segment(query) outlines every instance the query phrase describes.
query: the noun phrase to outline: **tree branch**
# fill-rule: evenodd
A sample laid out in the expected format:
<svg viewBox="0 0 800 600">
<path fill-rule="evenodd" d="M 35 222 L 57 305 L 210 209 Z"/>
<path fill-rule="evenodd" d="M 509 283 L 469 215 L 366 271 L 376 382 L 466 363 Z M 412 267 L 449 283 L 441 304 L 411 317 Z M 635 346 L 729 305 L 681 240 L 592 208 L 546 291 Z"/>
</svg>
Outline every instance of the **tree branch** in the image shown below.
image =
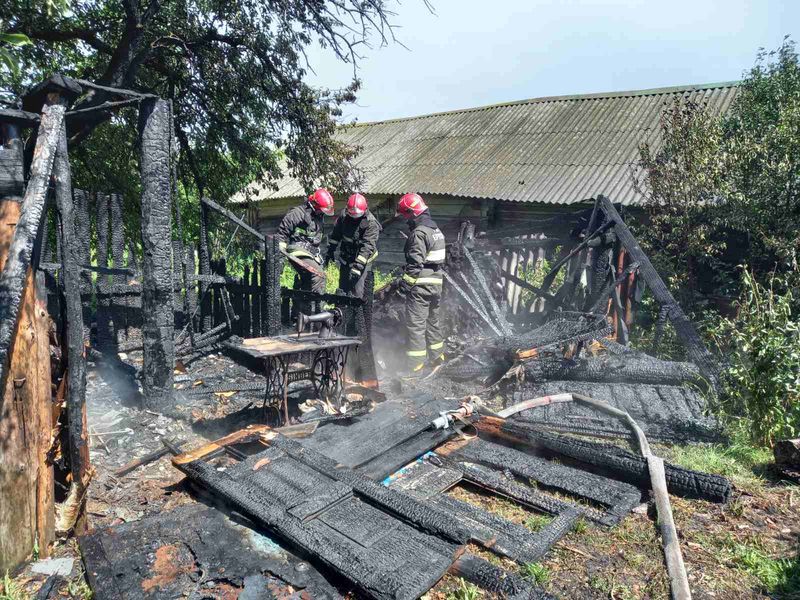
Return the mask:
<svg viewBox="0 0 800 600">
<path fill-rule="evenodd" d="M 19 25 L 9 29 L 7 33 L 23 33 L 33 40 L 48 42 L 65 42 L 77 40 L 82 41 L 91 47 L 105 54 L 111 55 L 114 52 L 112 47 L 97 37 L 98 31 L 89 29 L 68 29 L 64 30 L 46 29 L 37 29 Z"/>
</svg>

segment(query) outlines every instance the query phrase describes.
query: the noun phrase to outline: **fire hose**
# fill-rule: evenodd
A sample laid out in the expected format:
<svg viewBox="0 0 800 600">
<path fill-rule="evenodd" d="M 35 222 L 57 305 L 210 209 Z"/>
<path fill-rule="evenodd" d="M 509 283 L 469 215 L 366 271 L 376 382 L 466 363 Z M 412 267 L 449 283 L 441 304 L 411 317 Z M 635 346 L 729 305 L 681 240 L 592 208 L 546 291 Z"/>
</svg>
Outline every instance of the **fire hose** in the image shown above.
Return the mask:
<svg viewBox="0 0 800 600">
<path fill-rule="evenodd" d="M 691 600 L 691 593 L 667 490 L 663 459 L 653 454 L 643 431 L 629 414 L 606 403 L 577 393 L 561 393 L 527 400 L 495 413 L 498 418 L 505 419 L 521 411 L 553 404 L 575 401 L 616 417 L 622 421 L 635 436 L 640 452 L 647 462 L 651 485 L 656 505 L 659 524 L 662 536 L 662 544 L 671 585 L 672 596 L 673 600 Z M 480 411 L 487 415 L 485 407 L 481 407 Z M 466 410 L 463 404 L 458 410 Z M 473 400 L 472 405 L 478 404 Z"/>
</svg>

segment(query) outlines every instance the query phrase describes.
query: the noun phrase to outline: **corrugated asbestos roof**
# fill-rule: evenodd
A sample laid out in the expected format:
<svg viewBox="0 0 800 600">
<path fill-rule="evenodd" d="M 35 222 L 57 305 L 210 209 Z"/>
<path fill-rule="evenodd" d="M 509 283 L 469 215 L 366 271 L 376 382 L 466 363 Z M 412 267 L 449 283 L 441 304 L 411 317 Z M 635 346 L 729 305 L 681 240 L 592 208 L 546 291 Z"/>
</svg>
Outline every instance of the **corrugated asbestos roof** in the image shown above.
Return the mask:
<svg viewBox="0 0 800 600">
<path fill-rule="evenodd" d="M 338 139 L 361 148 L 356 163 L 366 177 L 365 193 L 398 194 L 412 192 L 514 201 L 571 204 L 604 194 L 616 202 L 631 205 L 641 202 L 631 183 L 631 166 L 638 160 L 638 145 L 643 142 L 658 143 L 660 114 L 675 98 L 686 97 L 704 104 L 715 113 L 728 110 L 737 90 L 737 82 L 601 94 L 549 97 L 401 119 L 342 126 L 337 133 Z M 255 196 L 260 200 L 302 196 L 304 191 L 295 179 L 286 177 L 279 181 L 277 190 L 258 189 Z"/>
</svg>

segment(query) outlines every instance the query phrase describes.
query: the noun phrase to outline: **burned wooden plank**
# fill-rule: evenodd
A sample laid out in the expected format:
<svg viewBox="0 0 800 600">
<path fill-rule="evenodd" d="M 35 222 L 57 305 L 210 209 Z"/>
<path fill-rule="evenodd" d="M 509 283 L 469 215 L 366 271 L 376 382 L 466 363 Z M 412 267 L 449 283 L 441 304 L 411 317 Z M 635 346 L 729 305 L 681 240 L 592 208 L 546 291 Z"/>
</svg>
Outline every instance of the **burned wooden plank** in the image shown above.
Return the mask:
<svg viewBox="0 0 800 600">
<path fill-rule="evenodd" d="M 429 499 L 428 504 L 449 514 L 449 518 L 456 520 L 469 531 L 470 540 L 497 554 L 511 559 L 520 564 L 538 562 L 545 555 L 552 545 L 571 530 L 578 518 L 582 515 L 582 511 L 576 509 L 562 513 L 541 530 L 534 533 L 522 525 L 518 525 L 499 516 L 445 494 L 440 494 Z"/>
<path fill-rule="evenodd" d="M 162 411 L 171 407 L 173 399 L 174 335 L 171 228 L 170 137 L 172 113 L 168 101 L 149 99 L 142 102 L 139 121 L 141 146 L 142 199 L 141 203 L 143 256 L 142 271 L 142 331 L 144 354 L 142 377 L 144 401 L 148 407 Z"/>
<path fill-rule="evenodd" d="M 447 459 L 443 463 L 437 453 L 424 460 L 418 461 L 392 479 L 389 486 L 405 490 L 412 496 L 425 501 L 449 514 L 451 519 L 460 522 L 469 532 L 469 539 L 491 551 L 521 563 L 534 562 L 543 556 L 549 548 L 569 531 L 577 520 L 588 513 L 598 516 L 598 511 L 546 496 L 527 486 L 523 486 L 507 479 L 503 473 L 475 465 L 466 470 L 463 465 Z M 489 493 L 508 497 L 535 510 L 551 514 L 556 517 L 550 524 L 537 532 L 533 532 L 502 517 L 445 494 L 446 490 L 463 481 L 476 483 Z"/>
<path fill-rule="evenodd" d="M 615 524 L 641 502 L 641 493 L 637 488 L 629 484 L 617 481 L 565 465 L 530 455 L 520 451 L 480 439 L 475 439 L 460 448 L 449 457 L 459 467 L 464 468 L 468 480 L 469 473 L 477 470 L 469 467 L 472 463 L 489 467 L 496 470 L 508 471 L 526 481 L 534 481 L 546 488 L 557 490 L 602 505 L 608 509 L 605 524 Z"/>
<path fill-rule="evenodd" d="M 356 471 L 376 481 L 382 480 L 420 456 L 443 443 L 458 432 L 461 427 L 452 427 L 444 430 L 425 430 L 421 431 L 407 440 L 381 453 L 356 467 Z"/>
<path fill-rule="evenodd" d="M 352 485 L 353 496 L 344 496 L 334 493 L 327 505 L 323 499 L 310 496 L 309 492 L 317 489 L 334 490 L 344 482 L 337 473 L 323 472 L 324 466 L 314 466 L 297 458 L 303 455 L 303 448 L 273 433 L 269 440 L 272 447 L 222 471 L 202 460 L 175 459 L 175 464 L 191 478 L 259 524 L 269 529 L 311 557 L 318 564 L 339 574 L 366 597 L 381 599 L 415 599 L 435 584 L 461 551 L 460 546 L 414 527 L 373 501 L 365 502 L 360 491 Z M 285 452 L 286 447 L 293 450 L 291 456 Z M 281 465 L 272 473 L 273 463 Z M 393 491 L 383 487 L 384 492 L 393 495 Z M 331 481 L 338 482 L 331 488 Z"/>
<path fill-rule="evenodd" d="M 381 403 L 369 415 L 348 426 L 347 431 L 342 431 L 337 428 L 322 428 L 311 438 L 303 443 L 307 447 L 327 456 L 346 466 L 354 469 L 366 464 L 388 451 L 404 444 L 428 428 L 432 420 L 439 416 L 439 412 L 451 408 L 452 403 L 426 395 L 421 395 L 410 401 Z"/>
<path fill-rule="evenodd" d="M 192 598 L 209 597 L 271 598 L 276 594 L 290 595 L 294 591 L 311 598 L 339 599 L 342 595 L 310 564 L 282 547 L 261 529 L 239 517 L 228 516 L 217 507 L 192 504 L 147 519 L 99 529 L 77 540 L 86 569 L 87 579 L 97 600 L 131 600 L 135 598 L 152 599 L 184 597 Z"/>
<path fill-rule="evenodd" d="M 608 398 L 611 405 L 626 411 L 640 423 L 648 438 L 673 442 L 692 441 L 715 442 L 721 439 L 721 428 L 715 418 L 707 413 L 703 395 L 696 388 L 689 385 L 656 385 L 641 383 L 625 383 L 589 381 L 565 381 L 558 379 L 539 383 L 524 383 L 521 398 L 541 397 L 560 393 L 566 390 L 577 393 L 586 394 L 592 393 L 599 397 Z M 629 432 L 619 421 L 610 416 L 599 414 L 593 408 L 571 404 L 548 406 L 526 411 L 516 415 L 515 420 L 536 424 L 558 431 L 609 437 L 628 438 Z"/>
<path fill-rule="evenodd" d="M 320 469 L 329 476 L 352 487 L 358 494 L 404 518 L 426 532 L 438 535 L 457 543 L 465 543 L 469 536 L 464 528 L 446 518 L 444 514 L 419 501 L 409 494 L 388 488 L 377 482 L 371 480 L 350 469 L 342 468 L 333 460 L 286 437 L 270 433 L 268 435 L 270 444 L 282 450 L 299 462 L 313 468 Z"/>
<path fill-rule="evenodd" d="M 41 121 L 28 184 L 22 203 L 20 218 L 16 226 L 6 262 L 0 277 L 0 389 L 4 388 L 12 342 L 18 319 L 32 257 L 33 247 L 42 225 L 47 188 L 53 165 L 57 143 L 63 123 L 64 106 L 52 105 L 44 108 Z"/>
</svg>

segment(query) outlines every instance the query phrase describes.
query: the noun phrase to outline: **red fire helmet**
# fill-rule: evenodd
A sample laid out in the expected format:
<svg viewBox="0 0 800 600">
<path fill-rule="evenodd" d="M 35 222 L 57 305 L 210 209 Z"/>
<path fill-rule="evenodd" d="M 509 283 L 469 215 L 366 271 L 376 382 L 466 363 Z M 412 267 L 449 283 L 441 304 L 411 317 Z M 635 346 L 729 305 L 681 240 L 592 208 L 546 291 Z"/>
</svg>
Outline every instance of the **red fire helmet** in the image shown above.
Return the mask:
<svg viewBox="0 0 800 600">
<path fill-rule="evenodd" d="M 348 199 L 346 207 L 346 212 L 350 217 L 357 218 L 363 216 L 368 208 L 367 199 L 361 193 L 356 193 L 351 195 Z"/>
<path fill-rule="evenodd" d="M 310 195 L 308 197 L 309 204 L 317 211 L 321 212 L 326 215 L 330 216 L 334 214 L 334 201 L 332 195 L 324 188 L 319 188 Z"/>
<path fill-rule="evenodd" d="M 428 208 L 422 197 L 415 193 L 409 193 L 402 196 L 399 201 L 397 209 L 397 214 L 409 219 L 418 216 L 427 210 Z"/>
</svg>

